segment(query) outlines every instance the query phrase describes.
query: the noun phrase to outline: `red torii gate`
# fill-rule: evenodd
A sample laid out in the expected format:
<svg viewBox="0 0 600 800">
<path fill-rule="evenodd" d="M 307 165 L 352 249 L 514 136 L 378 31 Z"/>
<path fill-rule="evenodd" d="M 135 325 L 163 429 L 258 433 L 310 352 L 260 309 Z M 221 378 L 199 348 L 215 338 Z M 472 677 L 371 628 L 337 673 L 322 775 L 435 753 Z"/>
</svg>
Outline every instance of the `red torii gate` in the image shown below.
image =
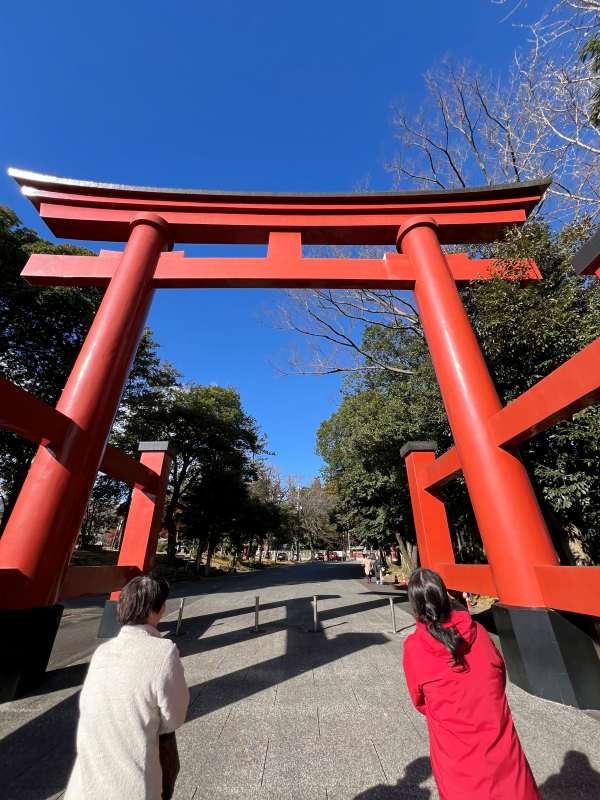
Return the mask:
<svg viewBox="0 0 600 800">
<path fill-rule="evenodd" d="M 61 587 L 127 375 L 144 327 L 154 287 L 303 287 L 413 289 L 457 449 L 427 468 L 441 479 L 462 469 L 489 561 L 489 567 L 442 568 L 451 588 L 468 589 L 472 583 L 496 589 L 504 612 L 503 641 L 517 643 L 517 655 L 508 659 L 515 680 L 527 664 L 528 690 L 548 696 L 539 670 L 563 671 L 560 635 L 543 642 L 553 656 L 523 650 L 532 622 L 524 633 L 521 610 L 533 621 L 549 617 L 547 584 L 539 579 L 544 570 L 558 570 L 558 560 L 528 477 L 516 449 L 517 434 L 498 434 L 512 405 L 503 410 L 458 293 L 457 283 L 491 276 L 494 262 L 470 259 L 464 254 L 445 256 L 440 245 L 495 241 L 511 225 L 523 223 L 549 185 L 544 181 L 463 190 L 327 195 L 257 194 L 145 188 L 69 180 L 15 170 L 9 170 L 55 235 L 73 239 L 128 242 L 123 253 L 101 252 L 99 257 L 32 255 L 22 275 L 34 285 L 106 286 L 105 296 L 56 408 L 69 422 L 61 441 L 41 444 L 0 543 L 0 566 L 12 579 L 0 602 L 5 611 L 29 609 L 33 632 L 37 613 L 40 633 L 47 629 L 47 612 L 61 596 Z M 435 544 L 446 536 L 442 518 L 425 514 L 424 493 L 436 500 L 422 478 L 410 483 L 423 563 L 453 565 L 449 541 L 438 551 Z M 189 258 L 171 250 L 173 243 L 268 244 L 267 258 Z M 386 254 L 382 260 L 303 258 L 303 244 L 397 245 L 398 254 Z M 575 611 L 597 614 L 598 570 L 587 568 L 587 590 Z M 534 263 L 523 264 L 526 279 L 541 278 Z M 516 424 L 533 435 L 539 422 L 532 418 Z M 583 356 L 585 370 L 597 363 L 598 347 L 591 356 Z M 591 641 L 582 634 L 577 646 L 591 648 Z M 587 400 L 597 399 L 597 385 Z"/>
</svg>

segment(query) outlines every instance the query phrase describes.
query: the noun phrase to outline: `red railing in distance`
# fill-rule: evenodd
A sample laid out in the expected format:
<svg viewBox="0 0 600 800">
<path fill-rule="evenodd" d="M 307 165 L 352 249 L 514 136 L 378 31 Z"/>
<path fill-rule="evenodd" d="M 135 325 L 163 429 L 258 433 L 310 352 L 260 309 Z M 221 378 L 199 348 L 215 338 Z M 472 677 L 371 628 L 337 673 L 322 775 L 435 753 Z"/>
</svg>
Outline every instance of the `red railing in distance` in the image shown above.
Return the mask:
<svg viewBox="0 0 600 800">
<path fill-rule="evenodd" d="M 62 441 L 74 424 L 69 418 L 48 404 L 6 379 L 0 377 L 0 426 L 30 441 L 53 450 L 59 450 Z M 113 592 L 123 587 L 127 581 L 141 572 L 145 565 L 141 563 L 122 564 L 110 566 L 69 567 L 62 585 L 60 599 L 70 598 L 86 595 Z M 112 446 L 107 445 L 100 467 L 100 471 L 125 483 L 148 497 L 155 497 L 160 490 L 160 474 L 153 469 Z M 6 568 L 0 562 L 0 578 L 7 589 L 18 586 L 21 576 L 13 569 Z"/>
</svg>

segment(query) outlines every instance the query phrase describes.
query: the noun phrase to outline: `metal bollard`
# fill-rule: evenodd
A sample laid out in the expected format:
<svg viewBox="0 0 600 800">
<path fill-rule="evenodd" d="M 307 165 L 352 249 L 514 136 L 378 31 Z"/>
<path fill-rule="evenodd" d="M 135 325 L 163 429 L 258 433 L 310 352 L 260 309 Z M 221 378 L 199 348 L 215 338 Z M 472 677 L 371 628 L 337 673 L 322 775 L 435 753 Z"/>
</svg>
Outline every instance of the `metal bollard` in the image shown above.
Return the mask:
<svg viewBox="0 0 600 800">
<path fill-rule="evenodd" d="M 182 598 L 180 601 L 179 613 L 178 618 L 175 634 L 175 636 L 179 636 L 181 631 L 183 611 L 184 610 L 185 598 Z"/>
<path fill-rule="evenodd" d="M 255 596 L 255 617 L 254 632 L 259 632 L 259 618 L 260 600 L 259 596 Z"/>
<path fill-rule="evenodd" d="M 393 633 L 397 633 L 396 622 L 395 614 L 394 597 L 389 597 L 392 625 Z"/>
<path fill-rule="evenodd" d="M 318 596 L 314 595 L 313 598 L 313 620 L 314 626 L 313 631 L 316 633 L 318 630 Z"/>
</svg>

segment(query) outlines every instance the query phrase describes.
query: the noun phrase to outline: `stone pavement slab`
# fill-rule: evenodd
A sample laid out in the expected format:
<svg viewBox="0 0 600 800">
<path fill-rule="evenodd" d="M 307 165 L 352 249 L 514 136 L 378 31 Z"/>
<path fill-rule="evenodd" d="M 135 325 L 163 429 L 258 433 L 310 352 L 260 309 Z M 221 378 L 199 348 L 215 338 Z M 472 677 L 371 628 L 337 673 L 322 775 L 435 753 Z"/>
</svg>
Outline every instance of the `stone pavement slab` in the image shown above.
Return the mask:
<svg viewBox="0 0 600 800">
<path fill-rule="evenodd" d="M 185 604 L 184 635 L 177 639 L 192 697 L 187 721 L 178 734 L 181 769 L 174 800 L 434 800 L 438 797 L 429 765 L 426 720 L 412 708 L 403 680 L 401 665 L 403 641 L 413 628 L 401 593 L 396 593 L 398 634 L 390 633 L 389 592 L 373 592 L 353 564 L 317 564 L 282 568 L 218 583 Z M 0 707 L 0 756 L 3 778 L 0 797 L 11 800 L 53 800 L 61 795 L 72 763 L 78 692 L 86 668 L 85 659 L 56 669 L 40 693 Z M 515 723 L 545 800 L 600 799 L 600 725 L 584 712 L 534 698 L 512 685 L 507 689 Z M 312 632 L 312 595 L 319 594 L 320 625 L 317 634 Z M 261 596 L 260 633 L 253 633 L 254 596 Z M 172 629 L 175 615 L 165 625 Z"/>
</svg>

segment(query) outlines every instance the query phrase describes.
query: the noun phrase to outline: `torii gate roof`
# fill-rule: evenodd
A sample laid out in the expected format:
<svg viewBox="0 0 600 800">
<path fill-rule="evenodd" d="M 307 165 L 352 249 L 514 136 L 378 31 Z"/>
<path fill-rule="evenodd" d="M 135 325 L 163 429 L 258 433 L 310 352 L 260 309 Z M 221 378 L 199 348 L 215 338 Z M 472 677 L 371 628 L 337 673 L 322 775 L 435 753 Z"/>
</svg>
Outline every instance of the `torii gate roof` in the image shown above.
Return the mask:
<svg viewBox="0 0 600 800">
<path fill-rule="evenodd" d="M 409 217 L 423 214 L 434 217 L 438 223 L 440 241 L 445 244 L 484 243 L 498 238 L 511 225 L 523 223 L 544 195 L 551 181 L 544 179 L 484 187 L 398 192 L 338 193 L 308 193 L 241 192 L 195 189 L 177 189 L 133 186 L 68 179 L 11 168 L 7 171 L 35 206 L 52 232 L 58 237 L 98 241 L 126 241 L 131 221 L 141 212 L 157 213 L 169 223 L 175 241 L 181 243 L 264 244 L 273 232 L 300 232 L 303 244 L 354 245 L 393 245 L 401 224 Z"/>
</svg>

